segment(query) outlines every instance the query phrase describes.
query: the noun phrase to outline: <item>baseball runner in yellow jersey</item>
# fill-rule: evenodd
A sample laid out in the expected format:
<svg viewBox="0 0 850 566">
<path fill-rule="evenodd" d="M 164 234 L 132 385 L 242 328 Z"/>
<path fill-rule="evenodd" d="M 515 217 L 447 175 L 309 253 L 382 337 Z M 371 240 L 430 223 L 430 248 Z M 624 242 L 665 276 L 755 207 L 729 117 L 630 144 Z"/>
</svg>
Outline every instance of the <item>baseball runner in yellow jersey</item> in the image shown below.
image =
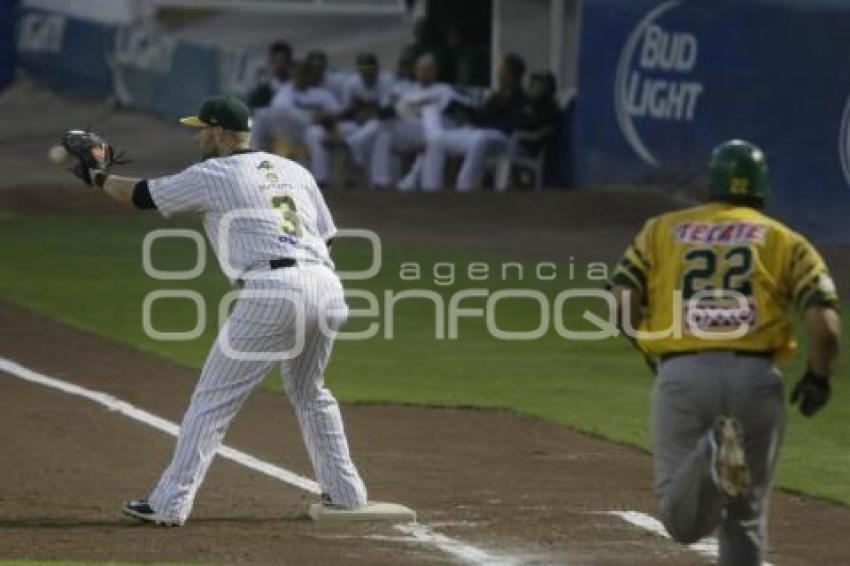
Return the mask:
<svg viewBox="0 0 850 566">
<path fill-rule="evenodd" d="M 650 406 L 656 492 L 660 502 L 661 519 L 671 536 L 681 543 L 693 543 L 720 526 L 720 565 L 760 565 L 766 548 L 766 509 L 785 422 L 783 385 L 774 363 L 792 355 L 797 347 L 789 318 L 792 308 L 799 312 L 809 337 L 808 370 L 790 395 L 803 414 L 810 417 L 826 404 L 830 395 L 830 378 L 838 352 L 840 327 L 835 287 L 823 260 L 808 240 L 761 212 L 768 189 L 766 158 L 760 149 L 746 141 L 730 140 L 715 148 L 709 165 L 710 199 L 707 204 L 654 217 L 648 221 L 627 250 L 612 275 L 611 286 L 621 311 L 621 326 L 658 372 Z"/>
</svg>

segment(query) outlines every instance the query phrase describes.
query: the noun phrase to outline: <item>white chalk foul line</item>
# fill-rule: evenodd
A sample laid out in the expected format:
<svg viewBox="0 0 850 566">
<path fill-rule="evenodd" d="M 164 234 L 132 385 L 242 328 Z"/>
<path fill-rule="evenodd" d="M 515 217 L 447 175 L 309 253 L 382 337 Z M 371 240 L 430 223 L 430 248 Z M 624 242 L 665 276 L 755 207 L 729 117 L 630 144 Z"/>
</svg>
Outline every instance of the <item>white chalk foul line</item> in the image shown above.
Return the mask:
<svg viewBox="0 0 850 566">
<path fill-rule="evenodd" d="M 645 513 L 634 511 L 611 511 L 609 514 L 620 518 L 629 523 L 667 539 L 671 538 L 661 522 L 655 518 Z M 687 546 L 702 556 L 712 559 L 716 559 L 719 557 L 718 542 L 716 538 L 708 538 Z"/>
<path fill-rule="evenodd" d="M 0 371 L 32 383 L 48 387 L 93 401 L 112 411 L 176 437 L 179 431 L 178 425 L 104 392 L 95 391 L 36 372 L 4 357 L 0 357 Z M 492 565 L 511 566 L 522 562 L 511 557 L 498 556 L 476 547 L 439 533 L 424 525 L 412 523 L 394 525 L 395 529 L 407 535 L 411 542 L 417 542 L 431 545 L 463 562 L 478 565 Z M 320 495 L 321 489 L 316 482 L 226 445 L 222 445 L 217 452 L 220 456 L 312 494 Z"/>
<path fill-rule="evenodd" d="M 611 511 L 607 514 L 618 517 L 631 524 L 670 540 L 670 536 L 661 522 L 655 518 L 645 513 L 634 511 Z M 707 537 L 687 547 L 698 554 L 708 559 L 715 560 L 719 558 L 719 543 L 717 537 Z M 763 562 L 761 566 L 773 566 L 767 562 Z"/>
<path fill-rule="evenodd" d="M 106 393 L 90 390 L 71 383 L 47 376 L 24 367 L 10 360 L 0 357 L 0 370 L 30 382 L 50 387 L 69 394 L 85 398 L 104 406 L 108 409 L 176 437 L 179 431 L 177 424 L 134 406 Z M 263 461 L 236 449 L 223 445 L 217 453 L 221 456 L 313 494 L 321 494 L 321 489 L 316 482 Z"/>
<path fill-rule="evenodd" d="M 514 566 L 524 563 L 521 559 L 509 556 L 497 556 L 458 540 L 439 533 L 428 527 L 417 523 L 396 524 L 395 529 L 410 536 L 418 542 L 430 543 L 444 552 L 471 564 L 491 566 Z"/>
</svg>

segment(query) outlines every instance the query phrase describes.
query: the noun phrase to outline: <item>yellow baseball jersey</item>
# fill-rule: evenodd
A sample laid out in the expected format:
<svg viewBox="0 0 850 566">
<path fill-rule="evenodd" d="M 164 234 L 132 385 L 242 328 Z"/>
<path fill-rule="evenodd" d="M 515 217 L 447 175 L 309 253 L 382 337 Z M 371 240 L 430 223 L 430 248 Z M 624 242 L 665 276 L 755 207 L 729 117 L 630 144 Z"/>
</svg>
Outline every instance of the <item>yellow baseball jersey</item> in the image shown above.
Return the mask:
<svg viewBox="0 0 850 566">
<path fill-rule="evenodd" d="M 791 355 L 796 348 L 789 317 L 792 307 L 802 310 L 814 304 L 837 306 L 838 298 L 826 265 L 814 247 L 802 236 L 753 208 L 722 203 L 712 203 L 661 215 L 648 220 L 612 273 L 611 284 L 628 286 L 640 294 L 645 311 L 636 340 L 641 349 L 652 357 L 675 352 L 720 349 L 775 352 L 777 358 Z"/>
</svg>

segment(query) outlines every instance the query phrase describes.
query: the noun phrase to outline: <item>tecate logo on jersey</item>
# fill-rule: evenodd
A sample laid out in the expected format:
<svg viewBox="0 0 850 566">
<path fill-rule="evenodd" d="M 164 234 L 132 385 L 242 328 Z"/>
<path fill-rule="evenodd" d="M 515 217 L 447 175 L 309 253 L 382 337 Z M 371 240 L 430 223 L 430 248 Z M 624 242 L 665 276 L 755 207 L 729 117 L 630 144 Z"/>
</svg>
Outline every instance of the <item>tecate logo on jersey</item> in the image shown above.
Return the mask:
<svg viewBox="0 0 850 566">
<path fill-rule="evenodd" d="M 617 121 L 628 143 L 643 160 L 652 165 L 658 165 L 658 161 L 639 136 L 635 126 L 635 119 L 647 119 L 678 122 L 684 121 L 689 122 L 694 119 L 700 97 L 704 90 L 703 83 L 688 78 L 698 62 L 699 44 L 696 36 L 691 33 L 666 29 L 657 21 L 666 13 L 680 4 L 679 0 L 662 3 L 645 15 L 630 34 L 620 56 L 617 68 L 614 93 Z"/>
<path fill-rule="evenodd" d="M 846 183 L 850 188 L 850 94 L 848 94 L 843 113 L 840 129 L 838 143 L 838 149 L 840 161 Z"/>
</svg>

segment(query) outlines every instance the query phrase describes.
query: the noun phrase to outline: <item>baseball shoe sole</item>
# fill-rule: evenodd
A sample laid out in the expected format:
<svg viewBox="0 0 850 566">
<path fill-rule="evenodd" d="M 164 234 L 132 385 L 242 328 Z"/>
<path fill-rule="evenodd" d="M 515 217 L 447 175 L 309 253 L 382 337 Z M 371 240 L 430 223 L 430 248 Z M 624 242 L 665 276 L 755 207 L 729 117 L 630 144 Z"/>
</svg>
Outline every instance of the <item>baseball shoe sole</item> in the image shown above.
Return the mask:
<svg viewBox="0 0 850 566">
<path fill-rule="evenodd" d="M 166 517 L 153 509 L 150 505 L 147 500 L 134 500 L 124 504 L 121 511 L 126 515 L 146 523 L 163 527 L 178 527 L 182 526 L 182 522 L 177 519 Z"/>
<path fill-rule="evenodd" d="M 712 476 L 715 483 L 721 492 L 731 499 L 736 499 L 745 495 L 749 490 L 751 483 L 751 477 L 743 445 L 743 436 L 741 426 L 734 417 L 722 416 L 717 419 L 711 436 L 713 451 Z"/>
</svg>

